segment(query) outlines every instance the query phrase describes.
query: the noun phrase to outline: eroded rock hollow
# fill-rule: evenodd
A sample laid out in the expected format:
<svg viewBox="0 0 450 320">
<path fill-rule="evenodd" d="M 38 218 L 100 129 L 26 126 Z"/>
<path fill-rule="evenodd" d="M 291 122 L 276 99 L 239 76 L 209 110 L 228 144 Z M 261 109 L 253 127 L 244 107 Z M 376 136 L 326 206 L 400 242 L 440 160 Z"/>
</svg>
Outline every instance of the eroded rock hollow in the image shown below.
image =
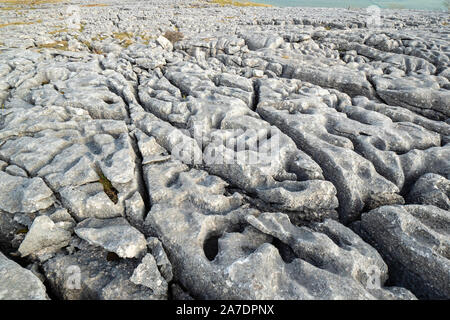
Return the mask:
<svg viewBox="0 0 450 320">
<path fill-rule="evenodd" d="M 381 25 L 372 26 L 364 9 L 323 9 L 217 5 L 212 1 L 82 1 L 74 3 L 42 3 L 36 6 L 0 4 L 0 299 L 431 299 L 450 299 L 450 47 L 448 13 L 382 9 Z"/>
</svg>

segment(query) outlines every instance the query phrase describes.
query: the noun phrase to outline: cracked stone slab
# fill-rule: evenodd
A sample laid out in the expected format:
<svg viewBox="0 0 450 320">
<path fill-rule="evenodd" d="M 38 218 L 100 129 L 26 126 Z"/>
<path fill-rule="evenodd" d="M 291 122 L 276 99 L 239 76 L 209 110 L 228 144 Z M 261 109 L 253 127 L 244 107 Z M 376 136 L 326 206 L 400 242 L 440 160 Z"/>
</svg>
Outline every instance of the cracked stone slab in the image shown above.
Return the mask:
<svg viewBox="0 0 450 320">
<path fill-rule="evenodd" d="M 448 284 L 450 275 L 449 248 L 449 222 L 450 216 L 449 212 L 430 205 L 408 205 L 406 206 L 384 206 L 363 214 L 361 221 L 358 225 L 364 238 L 376 248 L 383 256 L 390 269 L 390 273 L 393 283 L 408 288 L 420 298 L 439 299 L 448 299 L 450 295 Z"/>
<path fill-rule="evenodd" d="M 91 244 L 99 246 L 110 252 L 115 252 L 119 257 L 128 258 L 135 258 L 140 256 L 146 251 L 147 243 L 143 234 L 129 224 L 126 219 L 122 218 L 103 219 L 89 218 L 79 223 L 74 230 L 77 235 Z"/>
<path fill-rule="evenodd" d="M 0 170 L 0 209 L 12 213 L 30 213 L 49 208 L 54 203 L 55 199 L 52 192 L 41 178 L 37 177 L 32 179 L 16 176 L 14 176 Z"/>
<path fill-rule="evenodd" d="M 377 267 L 381 275 L 381 284 L 387 279 L 387 267 L 378 253 L 354 233 L 336 221 L 328 221 L 314 227 L 316 231 L 298 228 L 291 223 L 288 216 L 280 213 L 280 229 L 287 233 L 286 237 L 277 232 L 275 227 L 263 228 L 260 219 L 279 216 L 269 213 L 262 213 L 243 204 L 243 200 L 235 195 L 225 196 L 224 183 L 220 178 L 187 167 L 179 161 L 172 160 L 168 162 L 148 164 L 143 171 L 155 189 L 150 189 L 153 206 L 146 219 L 146 226 L 151 234 L 156 234 L 164 245 L 174 271 L 174 279 L 182 284 L 194 297 L 204 299 L 238 299 L 242 298 L 265 299 L 373 299 L 377 298 L 414 299 L 414 295 L 402 288 L 384 289 L 380 287 L 369 290 L 365 288 L 373 266 Z M 318 291 L 312 289 L 318 282 L 326 290 Z M 302 229 L 308 234 L 303 239 L 299 235 Z M 299 248 L 297 254 L 293 253 L 297 244 Z M 303 253 L 310 252 L 311 256 Z"/>
<path fill-rule="evenodd" d="M 42 269 L 56 297 L 67 299 L 167 299 L 169 287 L 174 298 L 285 299 L 414 299 L 412 292 L 421 299 L 447 295 L 441 283 L 446 284 L 446 247 L 447 180 L 450 174 L 449 73 L 450 69 L 447 12 L 381 9 L 381 25 L 374 29 L 358 9 L 334 8 L 224 6 L 199 0 L 150 0 L 143 2 L 106 0 L 100 4 L 79 5 L 82 28 L 64 28 L 67 12 L 60 4 L 22 5 L 19 13 L 0 3 L 0 250 L 11 255 L 20 245 L 49 253 L 36 260 L 32 253 L 23 258 L 34 270 Z M 59 250 L 45 237 L 56 233 L 63 239 L 75 229 L 89 237 L 70 236 L 70 244 Z M 377 245 L 387 239 L 398 244 L 396 259 L 389 259 L 388 248 Z M 394 236 L 386 225 L 389 217 L 401 216 Z M 429 271 L 419 254 L 425 252 L 435 258 Z M 370 213 L 385 208 L 401 208 L 375 218 Z M 82 286 L 78 291 L 66 283 L 69 279 Z M 366 214 L 382 226 L 365 223 Z M 361 239 L 353 231 L 368 230 Z M 221 158 L 231 162 L 224 165 L 213 161 Z M 50 232 L 40 232 L 43 223 Z M 402 262 L 409 268 L 397 268 Z"/>
<path fill-rule="evenodd" d="M 152 290 L 144 286 L 134 284 L 130 279 L 139 262 L 132 259 L 122 259 L 118 260 L 109 258 L 108 252 L 100 248 L 89 246 L 84 248 L 71 255 L 61 255 L 48 260 L 43 266 L 44 272 L 52 289 L 56 291 L 59 297 L 66 300 L 84 300 L 88 299 L 105 300 L 152 300 L 167 299 L 167 294 L 160 295 L 154 294 Z"/>
<path fill-rule="evenodd" d="M 71 232 L 65 230 L 59 227 L 47 216 L 40 216 L 35 218 L 31 226 L 18 250 L 22 257 L 30 255 L 41 257 L 47 257 L 64 247 L 68 245 L 71 239 Z"/>
</svg>

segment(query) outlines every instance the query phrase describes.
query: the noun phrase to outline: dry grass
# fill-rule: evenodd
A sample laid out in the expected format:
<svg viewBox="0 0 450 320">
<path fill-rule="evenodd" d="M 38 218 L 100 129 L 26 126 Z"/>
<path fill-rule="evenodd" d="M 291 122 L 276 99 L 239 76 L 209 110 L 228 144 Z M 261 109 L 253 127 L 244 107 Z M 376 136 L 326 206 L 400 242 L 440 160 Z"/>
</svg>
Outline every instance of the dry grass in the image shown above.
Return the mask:
<svg viewBox="0 0 450 320">
<path fill-rule="evenodd" d="M 42 20 L 35 20 L 37 21 L 22 22 L 24 21 L 12 22 L 4 24 L 0 24 L 0 28 L 6 27 L 9 26 L 26 25 L 30 25 L 36 23 L 42 23 Z"/>
<path fill-rule="evenodd" d="M 32 9 L 36 8 L 33 6 L 37 6 L 39 5 L 57 3 L 62 2 L 62 0 L 0 0 L 0 5 L 4 4 L 9 6 L 0 8 L 2 10 L 11 10 L 28 9 Z M 16 7 L 11 7 L 14 6 Z"/>
<path fill-rule="evenodd" d="M 29 228 L 20 228 L 22 229 L 18 229 L 16 232 L 16 234 L 27 234 L 29 230 L 27 229 Z"/>
<path fill-rule="evenodd" d="M 140 38 L 142 43 L 146 45 L 148 45 L 152 39 L 156 39 L 157 38 L 147 34 L 137 34 L 139 35 L 135 35 Z"/>
<path fill-rule="evenodd" d="M 272 7 L 272 6 L 267 4 L 263 4 L 247 1 L 243 2 L 231 0 L 213 0 L 210 2 L 224 6 L 225 5 L 229 5 L 243 7 Z"/>
<path fill-rule="evenodd" d="M 181 32 L 177 31 L 166 31 L 164 35 L 163 36 L 173 43 L 173 44 L 183 39 L 184 37 L 184 36 Z"/>
<path fill-rule="evenodd" d="M 51 3 L 57 3 L 63 1 L 61 0 L 0 0 L 0 4 L 17 5 L 37 5 Z"/>
<path fill-rule="evenodd" d="M 53 35 L 63 33 L 67 33 L 70 31 L 66 28 L 61 28 L 63 29 L 58 29 L 51 31 L 48 32 L 48 34 Z"/>
<path fill-rule="evenodd" d="M 66 41 L 57 41 L 55 42 L 44 44 L 39 45 L 38 48 L 44 49 L 45 48 L 52 49 L 56 49 L 66 51 L 68 50 L 68 42 Z"/>
<path fill-rule="evenodd" d="M 133 36 L 133 34 L 128 32 L 122 32 L 120 33 L 113 33 L 113 37 L 116 39 L 120 40 L 121 41 L 127 39 L 128 39 Z"/>
<path fill-rule="evenodd" d="M 98 4 L 90 4 L 80 5 L 80 7 L 101 7 L 110 6 L 107 4 L 100 3 Z"/>
<path fill-rule="evenodd" d="M 122 32 L 120 33 L 113 33 L 113 37 L 118 40 L 119 40 L 121 46 L 125 48 L 129 47 L 130 45 L 134 43 L 135 42 L 131 39 L 133 36 L 133 34 L 128 32 Z"/>
<path fill-rule="evenodd" d="M 102 41 L 108 38 L 106 36 L 102 36 L 98 35 L 96 36 L 93 38 L 92 37 L 92 41 Z"/>
<path fill-rule="evenodd" d="M 88 50 L 92 52 L 93 53 L 98 54 L 102 54 L 105 53 L 101 50 L 97 48 L 92 47 L 91 43 L 88 41 L 79 41 L 88 48 Z M 94 38 L 93 40 L 95 41 Z"/>
</svg>

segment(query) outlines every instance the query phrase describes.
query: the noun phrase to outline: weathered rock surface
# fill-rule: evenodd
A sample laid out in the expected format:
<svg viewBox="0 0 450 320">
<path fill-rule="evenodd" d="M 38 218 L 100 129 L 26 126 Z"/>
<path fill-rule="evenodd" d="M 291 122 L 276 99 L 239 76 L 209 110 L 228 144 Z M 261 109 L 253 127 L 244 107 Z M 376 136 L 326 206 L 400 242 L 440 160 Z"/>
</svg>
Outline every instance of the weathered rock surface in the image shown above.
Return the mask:
<svg viewBox="0 0 450 320">
<path fill-rule="evenodd" d="M 167 295 L 168 286 L 166 281 L 161 275 L 159 271 L 154 257 L 150 254 L 146 254 L 139 265 L 135 269 L 131 278 L 130 279 L 133 283 L 137 285 L 141 285 L 149 288 L 156 294 Z"/>
<path fill-rule="evenodd" d="M 136 258 L 142 255 L 146 250 L 147 243 L 143 234 L 134 228 L 123 218 L 103 219 L 90 218 L 79 223 L 75 229 L 75 233 L 82 239 L 93 245 L 101 246 L 101 247 L 110 252 L 116 253 L 119 257 L 126 258 Z"/>
<path fill-rule="evenodd" d="M 387 290 L 381 287 L 387 278 L 387 268 L 378 253 L 349 229 L 333 220 L 315 224 L 310 229 L 306 227 L 299 228 L 292 224 L 287 215 L 279 213 L 262 213 L 245 205 L 243 197 L 237 193 L 225 195 L 226 184 L 222 179 L 188 167 L 177 160 L 172 159 L 145 165 L 144 170 L 153 205 L 146 219 L 146 225 L 150 233 L 155 234 L 164 243 L 173 266 L 175 280 L 180 282 L 194 297 L 204 299 L 339 299 L 416 298 L 405 289 Z M 375 269 L 380 275 L 380 286 L 367 288 L 371 274 Z M 166 151 L 153 143 L 154 157 Z M 314 290 L 318 280 L 323 290 Z"/>
<path fill-rule="evenodd" d="M 449 252 L 450 244 L 449 240 L 450 212 L 431 206 L 409 205 L 407 206 L 385 206 L 363 214 L 359 226 L 361 233 L 366 240 L 377 248 L 384 258 L 390 269 L 391 280 L 395 284 L 409 289 L 420 298 L 439 299 L 448 299 L 450 295 L 448 284 L 450 280 L 450 269 Z"/>
<path fill-rule="evenodd" d="M 450 162 L 450 63 L 448 13 L 407 10 L 382 10 L 379 27 L 372 26 L 366 9 L 281 8 L 221 6 L 209 1 L 160 0 L 84 2 L 36 4 L 33 8 L 21 3 L 20 10 L 9 10 L 16 4 L 0 4 L 0 234 L 0 249 L 5 255 L 19 257 L 47 282 L 53 295 L 65 299 L 377 299 L 449 298 L 448 229 Z M 81 17 L 79 25 L 73 23 L 73 9 Z"/>
<path fill-rule="evenodd" d="M 155 294 L 151 289 L 134 283 L 130 280 L 136 268 L 139 264 L 139 260 L 129 259 L 119 259 L 112 256 L 102 249 L 89 246 L 83 246 L 83 248 L 71 255 L 61 255 L 47 261 L 43 266 L 46 278 L 49 279 L 50 285 L 53 291 L 58 293 L 59 298 L 71 300 L 101 299 L 112 300 L 151 300 L 167 298 L 167 292 L 160 297 L 159 292 Z"/>
<path fill-rule="evenodd" d="M 36 178 L 30 179 L 22 177 L 14 176 L 0 170 L 0 187 L 3 191 L 0 196 L 0 209 L 7 212 L 14 213 L 30 213 L 50 207 L 54 202 L 53 192 L 48 188 L 41 178 Z"/>
<path fill-rule="evenodd" d="M 41 281 L 29 270 L 23 268 L 15 262 L 7 258 L 4 254 L 0 252 L 0 300 L 47 300 L 48 298 L 45 287 Z"/>
<path fill-rule="evenodd" d="M 428 173 L 419 178 L 414 185 L 408 196 L 409 201 L 412 203 L 428 205 L 433 205 L 442 209 L 449 211 L 450 209 L 450 181 L 444 177 L 436 174 Z"/>
<path fill-rule="evenodd" d="M 35 218 L 32 225 L 25 238 L 21 244 L 18 250 L 22 257 L 30 255 L 38 256 L 47 256 L 68 245 L 71 239 L 71 232 L 65 230 L 55 225 L 55 224 L 48 216 L 40 216 Z"/>
</svg>

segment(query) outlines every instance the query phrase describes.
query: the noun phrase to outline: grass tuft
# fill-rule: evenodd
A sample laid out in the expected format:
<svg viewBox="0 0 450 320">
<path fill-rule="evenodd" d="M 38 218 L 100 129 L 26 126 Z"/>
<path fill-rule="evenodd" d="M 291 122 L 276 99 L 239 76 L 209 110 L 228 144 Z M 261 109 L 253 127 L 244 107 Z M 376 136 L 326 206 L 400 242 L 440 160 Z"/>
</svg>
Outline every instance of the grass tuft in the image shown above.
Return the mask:
<svg viewBox="0 0 450 320">
<path fill-rule="evenodd" d="M 222 6 L 229 5 L 243 7 L 272 7 L 272 5 L 264 4 L 257 3 L 248 1 L 243 2 L 239 1 L 229 0 L 212 0 L 211 2 Z"/>
<path fill-rule="evenodd" d="M 56 49 L 66 51 L 68 51 L 68 41 L 58 41 L 54 42 L 45 44 L 38 45 L 38 48 L 43 49 L 45 48 L 50 49 Z"/>
<path fill-rule="evenodd" d="M 62 1 L 63 0 L 0 0 L 0 4 L 14 5 L 27 6 L 32 6 L 46 4 L 54 3 L 58 3 Z"/>
<path fill-rule="evenodd" d="M 128 32 L 122 32 L 120 33 L 113 33 L 113 37 L 118 40 L 119 40 L 121 46 L 125 48 L 127 48 L 135 42 L 131 39 L 133 36 L 133 34 Z"/>
<path fill-rule="evenodd" d="M 168 39 L 168 40 L 174 44 L 175 43 L 183 39 L 184 37 L 184 36 L 181 32 L 177 31 L 166 31 L 164 35 L 163 36 Z"/>
<path fill-rule="evenodd" d="M 42 20 L 35 20 L 37 21 L 21 22 L 22 21 L 8 23 L 4 24 L 0 24 L 0 28 L 6 27 L 8 26 L 25 25 L 30 25 L 36 23 L 42 23 Z"/>
<path fill-rule="evenodd" d="M 101 7 L 110 6 L 107 4 L 99 3 L 97 4 L 88 4 L 82 5 L 79 7 Z"/>
<path fill-rule="evenodd" d="M 24 228 L 17 230 L 16 234 L 27 234 L 29 230 L 27 229 L 29 228 L 24 227 L 26 228 Z"/>
<path fill-rule="evenodd" d="M 100 168 L 99 170 L 98 168 L 97 172 L 99 179 L 100 184 L 102 184 L 104 191 L 114 204 L 118 204 L 118 192 L 114 187 L 110 181 L 103 173 Z"/>
</svg>

